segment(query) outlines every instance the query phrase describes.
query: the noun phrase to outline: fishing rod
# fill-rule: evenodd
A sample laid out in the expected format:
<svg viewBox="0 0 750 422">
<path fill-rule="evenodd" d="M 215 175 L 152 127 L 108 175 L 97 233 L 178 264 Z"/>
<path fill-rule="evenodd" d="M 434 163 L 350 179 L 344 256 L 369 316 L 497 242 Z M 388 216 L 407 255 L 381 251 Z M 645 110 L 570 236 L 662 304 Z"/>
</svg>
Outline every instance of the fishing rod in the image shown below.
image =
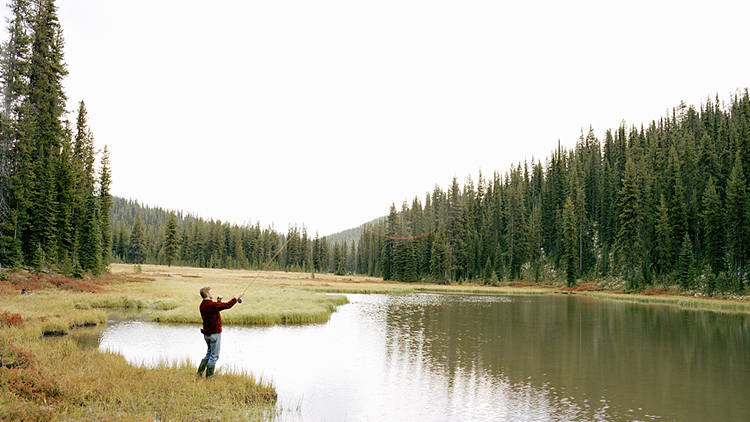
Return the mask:
<svg viewBox="0 0 750 422">
<path fill-rule="evenodd" d="M 295 231 L 276 253 L 268 262 L 265 266 L 253 279 L 248 285 L 242 293 L 243 295 L 252 285 L 261 273 L 265 271 L 271 263 L 279 254 L 284 248 L 297 234 Z M 238 303 L 242 303 L 242 298 L 238 298 Z"/>
</svg>

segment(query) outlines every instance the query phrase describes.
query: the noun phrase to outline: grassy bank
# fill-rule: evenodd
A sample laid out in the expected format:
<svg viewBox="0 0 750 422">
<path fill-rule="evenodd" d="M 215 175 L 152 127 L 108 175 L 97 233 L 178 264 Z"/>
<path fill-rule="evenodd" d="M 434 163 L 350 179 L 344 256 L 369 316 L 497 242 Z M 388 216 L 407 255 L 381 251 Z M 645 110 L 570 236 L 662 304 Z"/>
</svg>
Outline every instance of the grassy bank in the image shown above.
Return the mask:
<svg viewBox="0 0 750 422">
<path fill-rule="evenodd" d="M 646 305 L 664 305 L 675 306 L 682 309 L 703 310 L 716 312 L 737 313 L 750 313 L 750 302 L 737 300 L 715 299 L 710 299 L 698 297 L 691 297 L 668 295 L 656 295 L 628 294 L 600 292 L 576 292 L 576 294 L 592 297 L 604 300 L 624 301 Z"/>
<path fill-rule="evenodd" d="M 52 276 L 4 273 L 0 285 L 0 421 L 155 421 L 214 420 L 237 421 L 276 419 L 282 411 L 275 406 L 276 392 L 271 384 L 246 373 L 228 372 L 220 368 L 213 380 L 195 380 L 195 368 L 187 362 L 164 362 L 152 368 L 130 365 L 121 355 L 82 348 L 76 341 L 65 335 L 81 327 L 106 323 L 108 312 L 114 308 L 140 309 L 145 317 L 157 320 L 200 324 L 197 306 L 200 302 L 199 288 L 211 284 L 215 293 L 228 298 L 244 289 L 251 273 L 204 272 L 200 274 L 169 274 L 153 269 L 136 275 L 130 265 L 125 268 L 112 267 L 112 273 L 99 280 L 75 280 Z M 223 315 L 226 324 L 259 324 L 318 322 L 327 320 L 338 305 L 346 302 L 345 296 L 325 295 L 287 285 L 272 286 L 260 281 L 248 291 L 244 302 Z"/>
<path fill-rule="evenodd" d="M 48 336 L 74 332 L 79 327 L 104 324 L 113 308 L 137 309 L 140 318 L 200 325 L 198 310 L 200 287 L 209 286 L 226 300 L 245 289 L 258 273 L 251 271 L 145 266 L 137 273 L 132 265 L 111 265 L 111 273 L 98 280 L 74 280 L 51 276 L 4 273 L 0 281 L 0 411 L 0 421 L 91 421 L 272 420 L 279 416 L 273 385 L 246 373 L 228 373 L 223 371 L 212 381 L 194 379 L 194 368 L 186 362 L 164 362 L 151 369 L 128 364 L 121 355 L 82 348 L 70 336 L 52 337 Z M 388 282 L 373 278 L 276 272 L 262 273 L 247 291 L 243 302 L 222 315 L 225 324 L 288 324 L 326 321 L 339 305 L 347 302 L 345 296 L 329 293 L 427 293 L 493 295 L 566 293 L 591 296 L 606 300 L 622 300 L 646 304 L 669 305 L 692 309 L 750 313 L 750 302 L 741 300 L 720 300 L 670 295 L 662 292 L 658 295 L 586 291 L 596 286 L 581 286 L 575 291 L 565 291 L 561 287 L 529 285 L 504 286 L 408 284 Z M 30 294 L 20 294 L 23 288 Z"/>
</svg>

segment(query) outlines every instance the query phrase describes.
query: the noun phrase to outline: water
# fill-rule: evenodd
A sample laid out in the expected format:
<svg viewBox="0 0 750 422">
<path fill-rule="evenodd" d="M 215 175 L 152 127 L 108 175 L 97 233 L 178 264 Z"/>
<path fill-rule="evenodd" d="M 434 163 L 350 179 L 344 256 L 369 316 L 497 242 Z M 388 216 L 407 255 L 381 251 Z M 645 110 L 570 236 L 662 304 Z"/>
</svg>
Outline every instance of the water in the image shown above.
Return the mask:
<svg viewBox="0 0 750 422">
<path fill-rule="evenodd" d="M 278 391 L 283 420 L 308 421 L 749 421 L 750 413 L 750 316 L 679 310 L 669 306 L 649 306 L 603 301 L 575 296 L 523 296 L 515 297 L 412 294 L 408 295 L 348 295 L 351 303 L 340 307 L 327 324 L 244 328 L 224 327 L 219 367 L 225 370 L 243 369 L 272 382 Z M 99 348 L 121 352 L 130 362 L 150 365 L 161 360 L 189 360 L 196 364 L 205 355 L 205 344 L 197 326 L 159 324 L 129 320 L 111 322 L 100 336 Z"/>
</svg>

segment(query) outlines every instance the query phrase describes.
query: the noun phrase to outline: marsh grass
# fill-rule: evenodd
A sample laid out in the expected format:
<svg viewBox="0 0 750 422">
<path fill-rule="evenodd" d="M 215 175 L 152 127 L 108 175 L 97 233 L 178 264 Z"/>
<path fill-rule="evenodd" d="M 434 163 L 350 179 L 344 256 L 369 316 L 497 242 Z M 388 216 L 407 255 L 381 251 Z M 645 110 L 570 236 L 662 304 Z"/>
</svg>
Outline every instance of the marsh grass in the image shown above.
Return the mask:
<svg viewBox="0 0 750 422">
<path fill-rule="evenodd" d="M 71 339 L 44 341 L 28 345 L 39 361 L 39 370 L 28 369 L 21 372 L 5 369 L 0 375 L 4 384 L 0 401 L 7 413 L 0 420 L 147 420 L 154 421 L 219 420 L 241 421 L 248 420 L 265 420 L 273 414 L 276 394 L 272 385 L 243 372 L 222 372 L 211 380 L 194 379 L 195 368 L 186 361 L 173 363 L 162 362 L 152 367 L 130 365 L 121 355 L 92 349 L 82 349 Z"/>
<path fill-rule="evenodd" d="M 691 297 L 669 296 L 653 296 L 622 294 L 618 294 L 595 292 L 576 292 L 577 295 L 586 296 L 608 300 L 629 302 L 641 304 L 664 305 L 675 306 L 682 309 L 701 310 L 729 313 L 750 313 L 750 302 L 730 300 L 713 300 Z"/>
<path fill-rule="evenodd" d="M 260 325 L 317 323 L 326 322 L 339 305 L 348 303 L 347 297 L 340 295 L 329 295 L 318 293 L 314 291 L 291 288 L 260 287 L 248 291 L 241 304 L 237 304 L 229 310 L 222 312 L 222 324 L 227 325 Z M 153 321 L 175 323 L 201 323 L 201 317 L 198 308 L 199 300 L 192 299 L 188 302 L 167 310 L 152 312 L 150 317 Z"/>
<path fill-rule="evenodd" d="M 55 338 L 43 338 L 41 332 L 49 326 L 39 318 L 30 318 L 21 324 L 0 328 L 0 351 L 11 368 L 0 368 L 0 421 L 92 421 L 97 420 L 146 421 L 224 420 L 228 421 L 271 420 L 275 413 L 276 391 L 270 383 L 242 371 L 222 370 L 211 380 L 194 379 L 195 367 L 186 360 L 179 362 L 160 362 L 151 366 L 131 365 L 120 354 L 81 347 L 75 340 L 67 336 Z M 98 311 L 91 311 L 92 321 L 96 320 Z M 62 325 L 69 326 L 78 316 Z"/>
</svg>

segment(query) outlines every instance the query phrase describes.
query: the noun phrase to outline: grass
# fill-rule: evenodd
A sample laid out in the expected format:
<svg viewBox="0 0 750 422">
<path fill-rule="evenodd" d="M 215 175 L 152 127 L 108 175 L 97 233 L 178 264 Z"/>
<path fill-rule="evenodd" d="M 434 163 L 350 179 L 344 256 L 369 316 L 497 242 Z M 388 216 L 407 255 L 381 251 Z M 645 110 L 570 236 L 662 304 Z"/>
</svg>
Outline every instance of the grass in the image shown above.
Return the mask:
<svg viewBox="0 0 750 422">
<path fill-rule="evenodd" d="M 192 420 L 221 421 L 274 420 L 282 412 L 276 406 L 276 393 L 272 384 L 242 371 L 220 369 L 211 381 L 194 379 L 195 367 L 188 362 L 163 362 L 152 368 L 129 364 L 120 354 L 82 348 L 67 336 L 46 338 L 45 334 L 66 334 L 79 327 L 106 323 L 108 309 L 116 308 L 145 310 L 152 319 L 198 322 L 199 288 L 211 284 L 215 293 L 228 297 L 240 292 L 246 285 L 249 273 L 204 272 L 202 276 L 185 277 L 159 272 L 143 275 L 126 275 L 127 270 L 113 268 L 113 274 L 101 280 L 77 280 L 26 274 L 14 274 L 0 285 L 0 410 L 0 421 L 177 421 Z M 249 290 L 244 302 L 223 315 L 226 324 L 258 324 L 317 322 L 327 320 L 338 305 L 346 302 L 345 296 L 320 294 L 310 290 L 287 286 L 270 286 L 261 282 Z M 31 294 L 20 294 L 22 287 Z"/>
<path fill-rule="evenodd" d="M 615 294 L 615 293 L 579 291 L 575 294 L 608 300 L 632 302 L 632 303 L 658 305 L 666 305 L 675 306 L 682 309 L 703 310 L 718 312 L 733 313 L 750 313 L 750 302 L 744 301 L 707 299 L 705 298 L 664 295 Z"/>
<path fill-rule="evenodd" d="M 241 304 L 236 304 L 231 310 L 222 312 L 222 324 L 227 325 L 261 325 L 317 323 L 326 322 L 338 306 L 349 302 L 344 295 L 323 295 L 311 290 L 304 290 L 280 287 L 259 287 L 248 291 Z M 182 323 L 201 323 L 201 317 L 198 310 L 199 299 L 193 298 L 190 302 L 182 304 L 172 309 L 152 312 L 151 320 L 159 322 Z"/>
<path fill-rule="evenodd" d="M 83 350 L 74 341 L 67 339 L 56 339 L 28 344 L 27 352 L 36 356 L 37 363 L 26 367 L 0 370 L 2 420 L 16 420 L 87 421 L 92 420 L 145 421 L 224 420 L 264 420 L 273 415 L 276 394 L 272 386 L 245 373 L 219 374 L 213 380 L 195 379 L 193 375 L 195 368 L 185 362 L 165 363 L 149 369 L 128 364 L 121 355 L 89 349 Z"/>
</svg>

